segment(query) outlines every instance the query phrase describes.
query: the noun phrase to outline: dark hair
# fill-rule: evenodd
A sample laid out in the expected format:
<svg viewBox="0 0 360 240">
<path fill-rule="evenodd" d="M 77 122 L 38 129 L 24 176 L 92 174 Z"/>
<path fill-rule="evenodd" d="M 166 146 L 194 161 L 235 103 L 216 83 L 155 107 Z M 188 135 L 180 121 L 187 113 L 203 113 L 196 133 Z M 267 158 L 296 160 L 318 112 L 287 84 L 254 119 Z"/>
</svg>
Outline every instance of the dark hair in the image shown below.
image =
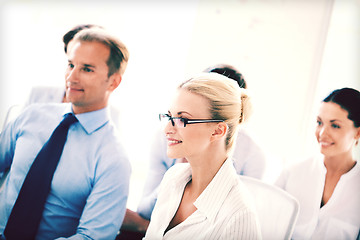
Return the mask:
<svg viewBox="0 0 360 240">
<path fill-rule="evenodd" d="M 74 37 L 78 32 L 84 29 L 88 29 L 94 27 L 96 27 L 103 28 L 97 25 L 89 24 L 81 24 L 83 25 L 78 25 L 73 28 L 66 33 L 63 37 L 64 49 L 65 53 L 67 53 L 67 47 L 69 43 Z"/>
<path fill-rule="evenodd" d="M 245 80 L 242 74 L 234 67 L 230 65 L 224 64 L 219 64 L 212 66 L 204 70 L 204 72 L 214 72 L 225 76 L 236 81 L 240 88 L 244 88 L 245 89 L 247 88 Z"/>
<path fill-rule="evenodd" d="M 324 102 L 332 102 L 337 104 L 342 108 L 348 112 L 348 120 L 349 118 L 353 122 L 355 127 L 360 127 L 360 92 L 357 90 L 350 88 L 341 88 L 343 89 L 339 89 L 335 90 L 328 95 L 323 101 Z"/>
</svg>

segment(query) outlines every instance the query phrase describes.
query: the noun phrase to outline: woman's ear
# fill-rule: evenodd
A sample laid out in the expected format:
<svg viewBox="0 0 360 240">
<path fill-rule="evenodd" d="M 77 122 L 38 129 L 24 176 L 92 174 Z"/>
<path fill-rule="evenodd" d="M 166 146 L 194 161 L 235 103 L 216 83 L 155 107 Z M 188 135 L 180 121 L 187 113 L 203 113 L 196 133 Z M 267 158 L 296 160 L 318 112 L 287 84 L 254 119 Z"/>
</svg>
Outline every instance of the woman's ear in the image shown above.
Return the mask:
<svg viewBox="0 0 360 240">
<path fill-rule="evenodd" d="M 228 127 L 226 123 L 225 122 L 221 122 L 216 124 L 216 128 L 214 130 L 212 134 L 212 137 L 211 137 L 213 140 L 221 138 L 226 134 Z"/>
<path fill-rule="evenodd" d="M 360 127 L 358 127 L 357 130 L 357 134 L 355 136 L 356 142 L 355 140 L 355 145 L 358 145 L 360 136 Z"/>
</svg>

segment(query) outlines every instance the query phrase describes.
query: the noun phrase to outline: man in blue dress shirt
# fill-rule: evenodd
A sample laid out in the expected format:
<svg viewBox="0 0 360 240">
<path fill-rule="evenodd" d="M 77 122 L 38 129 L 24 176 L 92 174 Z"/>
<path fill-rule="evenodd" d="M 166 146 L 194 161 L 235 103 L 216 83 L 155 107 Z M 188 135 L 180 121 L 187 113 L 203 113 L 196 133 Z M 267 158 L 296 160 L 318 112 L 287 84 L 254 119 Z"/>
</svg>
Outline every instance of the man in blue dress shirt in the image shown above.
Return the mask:
<svg viewBox="0 0 360 240">
<path fill-rule="evenodd" d="M 66 143 L 51 184 L 51 189 L 46 201 L 36 239 L 114 239 L 122 223 L 125 214 L 129 188 L 130 164 L 119 140 L 114 126 L 109 119 L 108 98 L 113 91 L 120 84 L 128 59 L 128 52 L 124 44 L 103 30 L 94 28 L 80 31 L 69 44 L 67 53 L 68 61 L 68 67 L 65 75 L 66 83 L 66 96 L 69 103 L 54 103 L 34 104 L 25 109 L 22 114 L 6 127 L 0 137 L 0 173 L 10 170 L 0 194 L 0 236 L 3 234 L 7 221 L 27 173 L 37 154 L 66 114 L 73 113 L 79 121 L 70 126 Z"/>
</svg>

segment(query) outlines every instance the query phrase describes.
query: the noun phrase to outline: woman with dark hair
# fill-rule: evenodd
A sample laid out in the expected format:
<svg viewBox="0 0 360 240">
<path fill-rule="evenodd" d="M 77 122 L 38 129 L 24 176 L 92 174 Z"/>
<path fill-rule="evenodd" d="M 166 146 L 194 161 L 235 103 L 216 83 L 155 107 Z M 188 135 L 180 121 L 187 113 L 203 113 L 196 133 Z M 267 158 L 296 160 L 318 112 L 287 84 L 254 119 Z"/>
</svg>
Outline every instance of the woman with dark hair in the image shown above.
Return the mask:
<svg viewBox="0 0 360 240">
<path fill-rule="evenodd" d="M 236 81 L 240 88 L 242 88 L 247 89 L 247 85 L 245 80 L 242 74 L 234 67 L 228 64 L 217 64 L 215 65 L 210 67 L 204 70 L 204 72 L 212 72 L 220 74 L 225 76 Z"/>
<path fill-rule="evenodd" d="M 293 233 L 292 239 L 356 239 L 359 233 L 360 221 L 360 167 L 357 161 L 353 155 L 353 150 L 358 144 L 360 136 L 360 95 L 359 91 L 349 88 L 343 88 L 334 91 L 321 102 L 317 118 L 317 125 L 315 133 L 320 149 L 320 155 L 299 163 L 291 167 L 283 172 L 277 182 L 277 185 L 296 197 L 299 201 L 300 205 L 300 214 Z"/>
</svg>

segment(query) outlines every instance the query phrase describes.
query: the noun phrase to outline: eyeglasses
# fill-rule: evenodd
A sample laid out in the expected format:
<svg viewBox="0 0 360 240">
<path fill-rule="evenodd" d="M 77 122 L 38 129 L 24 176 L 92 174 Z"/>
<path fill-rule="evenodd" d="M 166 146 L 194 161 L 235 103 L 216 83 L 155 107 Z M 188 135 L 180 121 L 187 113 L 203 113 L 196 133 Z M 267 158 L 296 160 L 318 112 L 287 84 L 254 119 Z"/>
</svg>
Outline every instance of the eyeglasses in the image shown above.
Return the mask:
<svg viewBox="0 0 360 240">
<path fill-rule="evenodd" d="M 225 122 L 222 120 L 204 119 L 190 119 L 179 117 L 172 117 L 168 114 L 159 114 L 159 118 L 161 122 L 166 122 L 171 121 L 172 126 L 175 126 L 176 124 L 176 127 L 182 128 L 186 127 L 187 124 L 206 123 L 213 122 Z"/>
</svg>

